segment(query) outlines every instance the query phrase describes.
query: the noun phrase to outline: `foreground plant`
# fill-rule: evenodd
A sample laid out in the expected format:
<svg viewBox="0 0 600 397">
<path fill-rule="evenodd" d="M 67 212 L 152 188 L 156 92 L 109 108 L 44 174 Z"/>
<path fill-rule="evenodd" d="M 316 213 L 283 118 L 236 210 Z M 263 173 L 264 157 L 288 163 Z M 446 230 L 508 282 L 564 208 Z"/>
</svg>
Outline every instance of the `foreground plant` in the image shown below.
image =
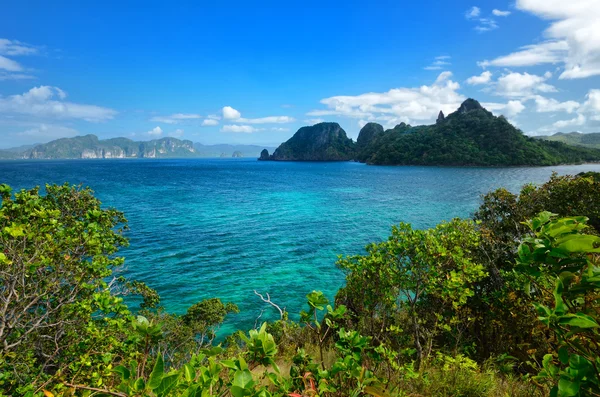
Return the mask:
<svg viewBox="0 0 600 397">
<path fill-rule="evenodd" d="M 526 223 L 534 235 L 525 239 L 519 248 L 519 254 L 517 270 L 528 277 L 531 283 L 527 288 L 536 301 L 535 306 L 539 314 L 539 319 L 555 335 L 554 352 L 543 357 L 543 369 L 535 379 L 540 382 L 546 382 L 552 385 L 551 396 L 600 396 L 600 269 L 599 265 L 600 237 L 583 233 L 588 227 L 586 217 L 575 217 L 556 219 L 555 215 L 548 212 L 541 212 L 539 216 Z"/>
</svg>

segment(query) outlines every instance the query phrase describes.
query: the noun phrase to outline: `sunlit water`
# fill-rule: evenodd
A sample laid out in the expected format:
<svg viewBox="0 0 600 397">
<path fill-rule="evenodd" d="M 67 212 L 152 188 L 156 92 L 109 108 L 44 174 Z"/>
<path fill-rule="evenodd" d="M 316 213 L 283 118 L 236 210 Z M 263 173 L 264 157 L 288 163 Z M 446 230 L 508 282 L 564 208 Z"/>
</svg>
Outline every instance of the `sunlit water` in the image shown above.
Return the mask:
<svg viewBox="0 0 600 397">
<path fill-rule="evenodd" d="M 502 186 L 516 192 L 525 183 L 543 183 L 555 171 L 561 174 L 574 174 L 588 170 L 600 171 L 600 165 L 521 168 L 382 167 L 351 163 L 304 163 L 260 162 L 250 159 L 188 160 L 10 161 L 0 162 L 0 183 L 7 183 L 15 188 L 28 188 L 38 185 L 69 182 L 91 186 L 105 205 L 124 211 L 129 221 L 130 247 L 121 252 L 126 258 L 125 275 L 145 282 L 159 291 L 164 306 L 170 311 L 181 313 L 190 305 L 204 298 L 215 297 L 238 304 L 241 312 L 228 320 L 223 332 L 251 327 L 264 305 L 252 291 L 269 292 L 273 300 L 295 314 L 303 307 L 305 294 L 314 289 L 325 291 L 331 299 L 343 282 L 344 275 L 335 265 L 337 256 L 361 253 L 367 243 L 387 238 L 392 224 L 404 221 L 420 228 L 430 227 L 443 220 L 470 215 L 478 206 L 481 194 Z M 276 318 L 276 311 L 267 310 L 261 319 Z"/>
</svg>

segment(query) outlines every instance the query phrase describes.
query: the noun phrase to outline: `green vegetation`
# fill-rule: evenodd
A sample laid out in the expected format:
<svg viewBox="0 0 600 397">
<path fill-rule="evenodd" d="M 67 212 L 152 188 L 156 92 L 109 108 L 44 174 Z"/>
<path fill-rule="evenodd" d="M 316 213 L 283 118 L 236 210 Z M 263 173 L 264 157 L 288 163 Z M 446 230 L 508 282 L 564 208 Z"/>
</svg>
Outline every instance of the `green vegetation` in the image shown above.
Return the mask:
<svg viewBox="0 0 600 397">
<path fill-rule="evenodd" d="M 239 308 L 215 298 L 193 304 L 182 316 L 165 312 L 155 291 L 143 283 L 116 276 L 115 271 L 124 261 L 115 254 L 128 243 L 123 234 L 127 227 L 122 212 L 103 208 L 90 190 L 69 186 L 47 186 L 43 195 L 37 189 L 12 193 L 10 187 L 0 184 L 0 344 L 0 396 L 252 396 L 324 396 L 596 396 L 600 394 L 600 315 L 598 301 L 600 294 L 600 175 L 590 173 L 578 176 L 555 176 L 543 186 L 525 186 L 518 196 L 502 189 L 487 194 L 473 219 L 455 219 L 427 230 L 416 230 L 406 223 L 393 227 L 389 240 L 369 245 L 363 255 L 340 257 L 338 264 L 346 273 L 346 286 L 339 291 L 333 304 L 318 290 L 306 295 L 307 306 L 296 323 L 267 295 L 255 294 L 281 314 L 277 322 L 259 324 L 248 332 L 235 332 L 218 345 L 213 342 L 218 328 L 226 316 Z M 124 304 L 125 294 L 139 303 L 139 307 Z"/>
<path fill-rule="evenodd" d="M 278 161 L 345 161 L 352 160 L 355 155 L 355 149 L 354 144 L 351 139 L 347 137 L 346 132 L 336 123 L 320 123 L 310 127 L 302 127 L 286 142 L 280 145 L 269 158 L 269 160 Z M 260 160 L 264 160 L 262 154 Z"/>
<path fill-rule="evenodd" d="M 563 143 L 570 145 L 585 147 L 589 148 L 600 149 L 600 133 L 586 133 L 586 134 L 577 132 L 563 133 L 559 132 L 555 134 L 548 136 L 538 136 L 535 138 L 550 141 L 564 142 Z"/>
<path fill-rule="evenodd" d="M 600 151 L 568 146 L 559 142 L 549 142 L 528 137 L 509 123 L 503 116 L 497 117 L 480 106 L 477 101 L 470 99 L 463 103 L 459 109 L 433 125 L 412 127 L 403 123 L 390 130 L 375 135 L 360 153 L 357 160 L 371 164 L 386 165 L 470 165 L 489 166 L 524 165 L 539 166 L 569 163 L 595 162 L 600 161 Z"/>
<path fill-rule="evenodd" d="M 376 123 L 368 123 L 361 129 L 356 144 L 348 139 L 345 132 L 335 123 L 323 123 L 310 127 L 303 127 L 289 140 L 281 145 L 271 157 L 261 155 L 260 160 L 299 161 L 329 161 L 352 160 L 375 165 L 435 165 L 458 166 L 544 166 L 562 164 L 571 164 L 600 161 L 600 147 L 572 147 L 561 142 L 536 139 L 526 136 L 511 124 L 503 116 L 497 117 L 485 109 L 475 100 L 467 99 L 457 111 L 445 117 L 441 111 L 436 124 L 415 127 L 402 123 L 392 129 L 384 130 L 382 126 Z M 595 139 L 592 134 L 581 137 L 581 141 Z"/>
<path fill-rule="evenodd" d="M 147 141 L 136 141 L 126 138 L 115 138 L 100 140 L 96 135 L 89 135 L 58 139 L 45 144 L 25 146 L 0 151 L 0 159 L 79 159 L 102 158 L 178 158 L 201 157 L 219 157 L 221 153 L 231 153 L 231 157 L 256 157 L 263 147 L 251 145 L 204 145 L 186 140 L 181 140 L 169 137 Z"/>
</svg>

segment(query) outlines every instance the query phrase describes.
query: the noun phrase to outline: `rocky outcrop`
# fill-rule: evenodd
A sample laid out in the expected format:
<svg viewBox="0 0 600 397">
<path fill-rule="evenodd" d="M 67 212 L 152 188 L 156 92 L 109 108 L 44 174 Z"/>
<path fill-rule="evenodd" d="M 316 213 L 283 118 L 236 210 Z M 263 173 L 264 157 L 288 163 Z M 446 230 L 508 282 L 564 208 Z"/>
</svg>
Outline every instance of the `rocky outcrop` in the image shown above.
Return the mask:
<svg viewBox="0 0 600 397">
<path fill-rule="evenodd" d="M 367 147 L 372 141 L 375 136 L 379 134 L 383 133 L 384 129 L 381 125 L 376 123 L 370 122 L 365 125 L 360 131 L 357 140 L 357 145 L 358 149 Z"/>
<path fill-rule="evenodd" d="M 269 158 L 271 161 L 348 161 L 354 159 L 355 153 L 355 145 L 353 141 L 347 137 L 346 132 L 336 123 L 330 123 L 324 122 L 312 126 L 300 128 L 288 141 L 280 145 Z"/>
<path fill-rule="evenodd" d="M 232 155 L 233 158 L 242 158 L 243 156 L 242 152 L 240 151 L 234 151 Z"/>
<path fill-rule="evenodd" d="M 260 154 L 260 156 L 258 160 L 265 161 L 269 160 L 269 153 L 267 149 L 263 149 Z"/>
<path fill-rule="evenodd" d="M 440 111 L 437 118 L 436 123 L 438 123 L 438 124 L 444 121 L 445 119 L 445 117 L 443 111 L 440 110 Z"/>
<path fill-rule="evenodd" d="M 459 113 L 466 113 L 475 110 L 480 110 L 484 109 L 480 104 L 479 102 L 473 99 L 469 98 L 462 103 L 460 107 L 457 111 Z"/>
</svg>

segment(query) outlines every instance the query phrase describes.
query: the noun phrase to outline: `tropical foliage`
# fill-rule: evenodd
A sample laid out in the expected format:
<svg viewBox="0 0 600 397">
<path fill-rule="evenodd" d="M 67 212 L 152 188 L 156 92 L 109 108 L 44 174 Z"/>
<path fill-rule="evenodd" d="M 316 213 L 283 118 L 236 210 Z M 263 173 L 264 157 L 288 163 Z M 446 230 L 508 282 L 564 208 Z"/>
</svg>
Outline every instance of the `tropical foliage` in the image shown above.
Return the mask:
<svg viewBox="0 0 600 397">
<path fill-rule="evenodd" d="M 594 396 L 600 394 L 598 348 L 600 342 L 598 302 L 600 283 L 598 221 L 600 183 L 594 174 L 553 178 L 541 187 L 526 186 L 518 196 L 501 189 L 485 196 L 473 219 L 456 219 L 426 230 L 417 230 L 406 224 L 396 225 L 387 241 L 369 245 L 363 255 L 339 258 L 338 264 L 346 273 L 346 282 L 333 305 L 321 291 L 309 292 L 298 324 L 267 295 L 256 294 L 267 304 L 279 310 L 280 319 L 245 332 L 237 332 L 216 343 L 219 324 L 238 307 L 216 298 L 196 303 L 181 315 L 165 312 L 156 291 L 141 282 L 118 276 L 122 262 L 117 250 L 127 244 L 123 213 L 102 207 L 89 189 L 65 185 L 12 193 L 8 186 L 1 185 L 0 228 L 0 343 L 0 395 L 215 396 L 483 396 L 512 395 Z"/>
</svg>

